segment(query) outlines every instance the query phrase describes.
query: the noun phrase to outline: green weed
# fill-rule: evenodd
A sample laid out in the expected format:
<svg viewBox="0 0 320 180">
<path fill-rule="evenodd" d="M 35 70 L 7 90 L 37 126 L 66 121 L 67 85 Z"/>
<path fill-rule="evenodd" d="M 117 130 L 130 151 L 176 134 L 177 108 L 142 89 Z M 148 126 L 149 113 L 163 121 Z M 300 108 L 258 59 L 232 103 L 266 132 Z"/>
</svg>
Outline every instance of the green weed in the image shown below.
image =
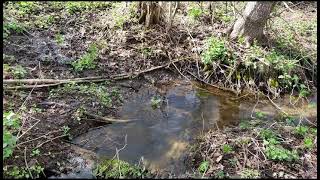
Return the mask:
<svg viewBox="0 0 320 180">
<path fill-rule="evenodd" d="M 96 45 L 95 44 L 91 44 L 89 47 L 88 52 L 81 57 L 81 58 L 76 61 L 72 62 L 72 64 L 73 68 L 77 71 L 82 71 L 86 69 L 94 69 L 96 66 L 95 62 L 94 62 L 98 56 L 98 49 Z"/>
<path fill-rule="evenodd" d="M 50 96 L 53 97 L 56 93 L 60 92 L 65 93 L 79 93 L 88 95 L 91 97 L 96 97 L 103 106 L 107 107 L 111 107 L 112 105 L 112 101 L 111 97 L 113 96 L 118 99 L 121 100 L 122 97 L 121 97 L 119 93 L 115 91 L 111 92 L 111 96 L 107 89 L 106 84 L 100 85 L 93 83 L 92 83 L 88 85 L 82 84 L 78 85 L 74 83 L 64 84 L 63 88 L 54 91 L 50 91 Z"/>
<path fill-rule="evenodd" d="M 50 15 L 43 15 L 45 16 L 40 16 L 36 17 L 35 21 L 33 22 L 36 27 L 41 28 L 49 28 L 50 25 L 55 22 L 54 16 Z"/>
<path fill-rule="evenodd" d="M 265 117 L 265 113 L 259 111 L 257 112 L 256 113 L 256 117 L 260 119 L 263 119 Z"/>
<path fill-rule="evenodd" d="M 56 43 L 60 45 L 63 44 L 64 40 L 64 36 L 59 33 L 58 32 L 55 36 L 55 41 L 58 42 Z"/>
<path fill-rule="evenodd" d="M 38 10 L 39 7 L 37 3 L 35 2 L 25 1 L 21 1 L 16 3 L 18 10 L 18 14 L 23 15 L 21 16 L 35 12 L 37 10 Z"/>
<path fill-rule="evenodd" d="M 35 178 L 39 178 L 41 173 L 44 175 L 44 171 L 43 173 L 44 168 L 40 165 L 33 165 L 28 169 L 25 167 L 21 167 L 13 166 L 12 168 L 8 169 L 8 167 L 4 167 L 4 172 L 5 176 L 6 176 L 17 179 L 24 178 L 31 178 L 31 177 Z M 31 172 L 31 176 L 30 174 Z"/>
<path fill-rule="evenodd" d="M 226 154 L 231 153 L 233 150 L 232 146 L 228 145 L 229 144 L 224 144 L 222 147 L 222 152 Z"/>
<path fill-rule="evenodd" d="M 17 139 L 16 134 L 21 125 L 20 122 L 19 116 L 12 112 L 4 112 L 3 117 L 3 159 L 5 159 L 11 156 L 16 145 Z"/>
<path fill-rule="evenodd" d="M 160 104 L 162 100 L 160 99 L 162 98 L 156 97 L 152 97 L 151 102 L 152 109 L 153 107 L 155 109 L 160 107 Z"/>
<path fill-rule="evenodd" d="M 25 27 L 20 23 L 14 21 L 12 22 L 3 23 L 3 38 L 7 38 L 12 32 L 17 33 L 21 33 L 25 31 Z"/>
<path fill-rule="evenodd" d="M 307 126 L 297 126 L 294 131 L 295 134 L 299 135 L 304 137 L 307 133 L 309 129 Z"/>
<path fill-rule="evenodd" d="M 297 151 L 293 150 L 293 151 L 288 150 L 279 145 L 278 146 L 270 144 L 271 145 L 266 146 L 265 153 L 268 159 L 275 160 L 284 161 L 286 161 L 290 162 L 298 159 L 298 156 Z"/>
<path fill-rule="evenodd" d="M 209 168 L 209 162 L 208 161 L 204 161 L 202 162 L 201 162 L 198 168 L 198 172 L 202 174 L 206 172 Z"/>
<path fill-rule="evenodd" d="M 12 67 L 11 72 L 12 72 L 14 77 L 17 78 L 24 78 L 26 76 L 27 72 L 21 65 L 16 65 L 18 66 Z"/>
<path fill-rule="evenodd" d="M 250 169 L 246 169 L 248 168 L 244 169 L 245 170 L 241 171 L 241 178 L 259 178 L 260 176 L 260 174 L 258 170 Z"/>
<path fill-rule="evenodd" d="M 201 54 L 201 59 L 204 64 L 212 64 L 213 61 L 222 60 L 220 61 L 227 60 L 228 54 L 227 48 L 226 47 L 224 41 L 220 39 L 215 37 L 210 37 L 207 43 L 208 48 L 207 46 L 206 50 Z"/>
<path fill-rule="evenodd" d="M 153 52 L 152 48 L 148 47 L 145 47 L 141 49 L 141 52 L 145 58 L 150 57 L 153 53 Z"/>
<path fill-rule="evenodd" d="M 69 136 L 70 134 L 70 127 L 67 126 L 64 126 L 62 127 L 63 133 L 64 136 Z"/>
<path fill-rule="evenodd" d="M 33 150 L 32 151 L 31 156 L 36 156 L 40 154 L 40 150 L 39 149 L 35 149 Z"/>
<path fill-rule="evenodd" d="M 226 176 L 224 172 L 225 171 L 219 170 L 215 175 L 216 178 L 221 179 L 226 178 Z"/>
<path fill-rule="evenodd" d="M 75 13 L 84 11 L 94 9 L 104 8 L 108 8 L 112 7 L 112 2 L 90 2 L 80 1 L 78 2 L 68 2 L 65 4 L 65 8 L 68 13 L 71 14 L 75 14 Z"/>
<path fill-rule="evenodd" d="M 147 172 L 138 167 L 134 165 L 130 165 L 130 164 L 124 161 L 120 160 L 111 160 L 107 159 L 98 165 L 94 172 L 94 173 L 97 177 L 106 178 L 142 178 L 146 176 L 147 176 Z"/>
<path fill-rule="evenodd" d="M 313 141 L 311 137 L 305 137 L 303 142 L 303 146 L 308 149 L 309 149 L 309 150 L 313 148 Z"/>
<path fill-rule="evenodd" d="M 188 14 L 189 17 L 193 17 L 191 18 L 195 20 L 198 19 L 203 13 L 203 11 L 199 8 L 195 7 L 191 7 L 193 8 L 189 9 Z"/>
</svg>

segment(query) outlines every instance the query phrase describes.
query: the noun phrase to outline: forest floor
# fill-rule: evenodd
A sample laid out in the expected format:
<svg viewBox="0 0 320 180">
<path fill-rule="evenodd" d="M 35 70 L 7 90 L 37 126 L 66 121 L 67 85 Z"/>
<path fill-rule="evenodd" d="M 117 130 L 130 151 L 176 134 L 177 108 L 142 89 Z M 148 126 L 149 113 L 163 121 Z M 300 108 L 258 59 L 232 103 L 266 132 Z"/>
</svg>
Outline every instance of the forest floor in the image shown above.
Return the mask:
<svg viewBox="0 0 320 180">
<path fill-rule="evenodd" d="M 221 38 L 232 19 L 232 6 L 225 8 L 222 3 L 213 24 L 206 14 L 189 13 L 195 11 L 179 10 L 170 31 L 159 25 L 151 29 L 146 29 L 138 23 L 135 14 L 135 7 L 131 4 L 108 2 L 66 2 L 5 2 L 4 7 L 4 16 L 3 79 L 34 79 L 27 82 L 5 82 L 3 96 L 4 130 L 3 168 L 5 177 L 23 177 L 56 176 L 70 171 L 76 165 L 68 160 L 80 153 L 73 149 L 70 139 L 86 132 L 91 128 L 106 125 L 105 117 L 116 120 L 119 116 L 117 110 L 145 84 L 162 86 L 177 78 L 184 78 L 198 80 L 209 86 L 217 86 L 236 95 L 240 93 L 237 81 L 237 74 L 230 73 L 232 76 L 231 83 L 224 73 L 204 72 L 205 65 L 201 61 L 201 52 L 205 51 L 207 40 L 212 36 Z M 255 121 L 244 122 L 237 127 L 232 127 L 217 131 L 210 131 L 204 137 L 200 137 L 190 156 L 193 160 L 193 167 L 201 176 L 228 177 L 238 176 L 245 177 L 285 177 L 316 178 L 317 169 L 316 104 L 307 98 L 316 93 L 316 81 L 315 72 L 317 52 L 316 11 L 314 4 L 292 5 L 293 13 L 281 5 L 277 12 L 284 12 L 275 19 L 269 34 L 275 39 L 275 33 L 282 39 L 282 46 L 296 48 L 288 50 L 293 54 L 298 54 L 306 60 L 306 67 L 313 70 L 303 72 L 299 83 L 304 82 L 302 87 L 292 92 L 291 96 L 296 106 L 303 105 L 302 110 L 312 112 L 303 116 L 295 111 L 286 116 L 281 116 L 281 121 L 263 122 L 263 114 Z M 69 79 L 95 77 L 83 83 L 73 82 Z M 271 91 L 276 98 L 279 91 L 283 95 L 286 88 Z M 262 87 L 240 84 L 254 91 Z M 239 50 L 243 47 L 229 44 L 225 46 Z M 226 66 L 215 71 L 224 72 L 229 64 L 223 64 Z M 63 80 L 69 81 L 49 82 L 48 79 Z M 239 57 L 246 57 L 247 53 L 240 53 Z M 283 22 L 294 22 L 295 26 Z M 193 9 L 200 8 L 194 4 Z M 244 5 L 239 2 L 239 8 Z M 222 143 L 225 148 L 219 148 Z"/>
</svg>

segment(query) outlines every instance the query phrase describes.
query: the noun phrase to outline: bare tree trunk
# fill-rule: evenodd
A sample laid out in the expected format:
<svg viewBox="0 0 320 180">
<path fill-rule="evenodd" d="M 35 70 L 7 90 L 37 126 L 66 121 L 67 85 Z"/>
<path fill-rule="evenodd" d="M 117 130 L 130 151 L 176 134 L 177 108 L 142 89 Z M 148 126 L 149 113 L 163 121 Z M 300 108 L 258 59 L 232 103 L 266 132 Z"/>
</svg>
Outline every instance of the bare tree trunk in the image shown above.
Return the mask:
<svg viewBox="0 0 320 180">
<path fill-rule="evenodd" d="M 242 16 L 237 19 L 230 30 L 230 39 L 232 40 L 242 36 L 245 38 L 246 45 L 247 47 L 251 45 L 254 39 L 260 42 L 263 42 L 266 38 L 263 32 L 265 26 L 268 18 L 275 4 L 275 2 L 268 2 L 264 1 L 258 2 L 260 1 L 256 1 L 254 2 L 248 2 Z"/>
<path fill-rule="evenodd" d="M 207 9 L 209 12 L 210 16 L 211 24 L 213 24 L 214 18 L 215 8 L 215 4 L 214 3 L 210 1 L 210 3 L 209 1 L 207 5 Z"/>
<path fill-rule="evenodd" d="M 139 2 L 138 9 L 138 10 L 140 13 L 139 23 L 145 23 L 146 28 L 147 27 L 150 27 L 151 25 L 158 24 L 163 20 L 163 12 L 161 6 L 161 4 L 157 2 Z"/>
<path fill-rule="evenodd" d="M 175 5 L 174 9 L 172 3 L 174 2 L 169 2 L 169 13 L 168 22 L 167 31 L 171 29 L 172 23 L 174 18 L 179 5 L 179 4 L 178 0 L 176 3 L 175 1 Z"/>
</svg>

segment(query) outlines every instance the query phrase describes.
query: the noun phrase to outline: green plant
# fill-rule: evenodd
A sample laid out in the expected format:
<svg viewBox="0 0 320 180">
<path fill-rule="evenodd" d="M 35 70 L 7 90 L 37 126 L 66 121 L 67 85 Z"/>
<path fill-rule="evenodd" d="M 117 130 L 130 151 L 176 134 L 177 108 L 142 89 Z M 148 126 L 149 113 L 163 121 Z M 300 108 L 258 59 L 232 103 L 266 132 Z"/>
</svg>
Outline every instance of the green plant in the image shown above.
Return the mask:
<svg viewBox="0 0 320 180">
<path fill-rule="evenodd" d="M 306 96 L 310 95 L 310 90 L 309 92 L 304 84 L 300 84 L 299 88 L 300 86 L 299 91 L 299 97 L 308 97 Z"/>
<path fill-rule="evenodd" d="M 201 9 L 199 8 L 194 7 L 190 9 L 189 8 L 188 15 L 188 16 L 192 17 L 194 19 L 198 19 L 202 14 L 203 13 Z"/>
<path fill-rule="evenodd" d="M 66 126 L 63 126 L 62 128 L 64 136 L 69 136 L 70 134 L 70 127 Z"/>
<path fill-rule="evenodd" d="M 107 178 L 142 178 L 146 176 L 147 174 L 147 172 L 138 167 L 134 165 L 130 165 L 130 164 L 124 161 L 115 159 L 111 160 L 107 159 L 108 160 L 104 160 L 102 163 L 98 164 L 97 168 L 94 170 L 94 174 L 98 177 Z"/>
<path fill-rule="evenodd" d="M 37 28 L 48 28 L 50 25 L 51 24 L 53 23 L 55 19 L 54 20 L 54 16 L 50 15 L 46 15 L 42 16 L 38 16 L 33 23 Z"/>
<path fill-rule="evenodd" d="M 82 71 L 86 69 L 92 69 L 96 66 L 94 62 L 98 56 L 98 49 L 96 45 L 95 44 L 91 44 L 89 47 L 88 52 L 81 57 L 81 58 L 76 61 L 72 62 L 72 65 L 76 71 Z"/>
<path fill-rule="evenodd" d="M 74 13 L 88 10 L 100 8 L 108 8 L 112 6 L 112 2 L 90 2 L 81 1 L 77 2 L 67 2 L 64 7 L 65 7 L 66 11 L 70 14 L 74 14 Z"/>
<path fill-rule="evenodd" d="M 308 104 L 308 108 L 316 108 L 317 107 L 317 103 L 313 102 L 312 102 Z"/>
<path fill-rule="evenodd" d="M 24 31 L 25 31 L 25 29 L 23 25 L 17 22 L 13 21 L 14 22 L 8 22 L 3 24 L 3 38 L 7 38 L 12 32 L 21 33 Z"/>
<path fill-rule="evenodd" d="M 208 48 L 207 46 L 206 50 L 201 54 L 201 59 L 204 64 L 212 64 L 213 61 L 220 60 L 226 60 L 228 53 L 227 49 L 223 40 L 220 39 L 215 37 L 210 37 L 207 43 Z"/>
<path fill-rule="evenodd" d="M 306 126 L 297 126 L 295 129 L 294 133 L 299 135 L 304 136 L 307 134 L 309 128 Z"/>
<path fill-rule="evenodd" d="M 27 73 L 27 71 L 20 65 L 15 66 L 11 66 L 7 64 L 4 64 L 3 67 L 5 72 L 6 72 L 13 75 L 15 79 L 16 77 L 17 79 L 21 78 L 24 78 Z"/>
<path fill-rule="evenodd" d="M 228 161 L 232 167 L 233 166 L 236 167 L 237 163 L 238 160 L 235 158 L 231 158 L 233 159 L 229 159 Z"/>
<path fill-rule="evenodd" d="M 305 144 L 303 144 L 305 148 L 310 149 L 314 148 L 313 147 L 313 142 L 311 137 L 305 137 L 303 143 Z"/>
<path fill-rule="evenodd" d="M 16 3 L 18 10 L 18 14 L 23 15 L 29 14 L 36 11 L 38 8 L 38 4 L 35 2 L 21 1 Z"/>
<path fill-rule="evenodd" d="M 259 134 L 261 138 L 266 139 L 264 140 L 273 139 L 271 138 L 276 139 L 277 139 L 277 136 L 276 135 L 272 130 L 268 129 L 262 129 Z"/>
<path fill-rule="evenodd" d="M 148 47 L 145 47 L 141 49 L 141 51 L 144 57 L 150 57 L 151 56 L 153 52 L 152 48 Z"/>
<path fill-rule="evenodd" d="M 262 119 L 265 117 L 265 113 L 259 111 L 257 112 L 256 113 L 257 118 Z"/>
<path fill-rule="evenodd" d="M 275 160 L 284 161 L 288 161 L 290 162 L 298 159 L 298 156 L 297 151 L 293 150 L 293 151 L 288 150 L 279 145 L 278 146 L 270 144 L 271 145 L 266 146 L 265 153 L 268 159 Z"/>
<path fill-rule="evenodd" d="M 241 171 L 241 178 L 259 178 L 260 176 L 260 174 L 258 170 L 248 169 L 247 168 Z"/>
<path fill-rule="evenodd" d="M 219 170 L 215 175 L 216 178 L 221 179 L 226 177 L 225 173 L 223 172 L 225 171 Z"/>
<path fill-rule="evenodd" d="M 56 43 L 60 45 L 63 44 L 64 40 L 63 34 L 62 36 L 60 33 L 57 33 L 55 36 L 55 41 L 58 42 Z"/>
<path fill-rule="evenodd" d="M 202 161 L 199 166 L 198 168 L 198 172 L 202 174 L 203 174 L 208 170 L 209 166 L 209 162 L 207 161 Z"/>
<path fill-rule="evenodd" d="M 79 92 L 82 94 L 90 95 L 90 97 L 95 97 L 99 100 L 101 104 L 107 107 L 111 107 L 112 103 L 111 97 L 106 88 L 105 83 L 103 83 L 100 85 L 94 84 L 96 83 L 92 83 L 89 85 L 83 85 L 85 84 L 78 85 L 74 83 L 68 83 L 63 86 L 63 88 L 53 91 L 50 92 L 51 96 L 51 97 L 55 94 L 59 92 L 66 93 Z M 114 95 L 117 96 L 117 93 L 114 92 Z"/>
<path fill-rule="evenodd" d="M 41 173 L 44 175 L 44 171 L 43 173 L 44 168 L 42 166 L 38 165 L 33 165 L 28 169 L 25 167 L 20 167 L 14 166 L 10 169 L 7 167 L 4 168 L 4 173 L 5 175 L 10 177 L 11 178 L 30 178 L 39 178 Z"/>
<path fill-rule="evenodd" d="M 289 117 L 285 117 L 285 120 L 287 124 L 291 126 L 295 126 L 295 121 L 297 120 L 293 117 L 291 116 L 287 116 Z"/>
<path fill-rule="evenodd" d="M 3 159 L 5 159 L 11 156 L 16 145 L 17 139 L 16 135 L 15 135 L 17 131 L 20 127 L 20 123 L 19 116 L 12 112 L 4 112 L 3 117 Z"/>
<path fill-rule="evenodd" d="M 157 97 L 153 96 L 155 97 L 152 97 L 151 102 L 152 109 L 153 107 L 155 109 L 160 107 L 160 104 L 162 100 L 160 99 L 162 98 Z"/>
<path fill-rule="evenodd" d="M 113 88 L 111 92 L 111 96 L 116 98 L 119 102 L 123 101 L 123 98 L 119 91 L 119 89 L 115 88 Z"/>
<path fill-rule="evenodd" d="M 40 154 L 40 150 L 39 149 L 35 149 L 33 150 L 32 151 L 31 156 L 36 156 Z"/>
<path fill-rule="evenodd" d="M 226 153 L 231 153 L 233 150 L 232 146 L 228 145 L 229 144 L 224 144 L 222 147 L 222 152 L 228 154 Z"/>
<path fill-rule="evenodd" d="M 244 129 L 250 129 L 251 127 L 250 123 L 247 121 L 241 121 L 239 124 L 240 129 L 246 130 Z"/>
<path fill-rule="evenodd" d="M 24 78 L 27 73 L 27 71 L 20 65 L 16 65 L 18 66 L 13 67 L 12 72 L 15 78 Z"/>
<path fill-rule="evenodd" d="M 118 15 L 114 13 L 113 16 L 115 24 L 114 27 L 117 28 L 122 29 L 122 28 L 124 24 L 130 17 L 130 16 L 126 14 L 127 15 Z"/>
</svg>

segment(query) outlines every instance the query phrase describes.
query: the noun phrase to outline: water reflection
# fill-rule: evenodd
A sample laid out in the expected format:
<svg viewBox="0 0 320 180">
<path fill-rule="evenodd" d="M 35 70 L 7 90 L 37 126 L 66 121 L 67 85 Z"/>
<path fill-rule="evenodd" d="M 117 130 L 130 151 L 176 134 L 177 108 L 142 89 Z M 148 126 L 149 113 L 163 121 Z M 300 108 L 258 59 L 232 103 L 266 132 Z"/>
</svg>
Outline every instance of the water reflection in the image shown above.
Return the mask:
<svg viewBox="0 0 320 180">
<path fill-rule="evenodd" d="M 239 109 L 240 103 L 231 101 L 226 97 L 209 94 L 195 89 L 190 84 L 175 84 L 164 92 L 166 103 L 158 109 L 152 109 L 150 100 L 153 96 L 158 95 L 156 88 L 147 88 L 139 91 L 131 100 L 124 104 L 120 112 L 121 118 L 136 119 L 140 119 L 138 121 L 126 124 L 116 124 L 108 125 L 102 128 L 93 130 L 75 139 L 75 142 L 89 148 L 94 148 L 98 155 L 113 157 L 115 153 L 115 148 L 121 148 L 124 144 L 124 138 L 127 134 L 127 147 L 120 152 L 120 159 L 133 163 L 138 163 L 141 157 L 153 168 L 158 169 L 171 169 L 175 173 L 184 171 L 184 167 L 179 159 L 186 152 L 186 148 L 189 142 L 203 130 L 207 130 L 216 126 L 216 122 L 220 127 L 239 121 Z"/>
</svg>

